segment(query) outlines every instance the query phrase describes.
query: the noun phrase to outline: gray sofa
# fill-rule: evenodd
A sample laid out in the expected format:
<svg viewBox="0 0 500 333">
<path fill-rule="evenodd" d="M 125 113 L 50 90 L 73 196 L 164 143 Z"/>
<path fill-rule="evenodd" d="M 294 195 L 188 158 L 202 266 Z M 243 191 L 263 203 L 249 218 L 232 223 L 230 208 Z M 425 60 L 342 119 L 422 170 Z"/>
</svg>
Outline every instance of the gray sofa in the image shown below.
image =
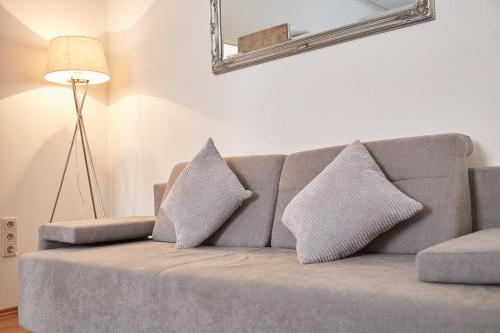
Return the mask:
<svg viewBox="0 0 500 333">
<path fill-rule="evenodd" d="M 176 251 L 173 244 L 157 242 L 147 239 L 123 241 L 151 233 L 153 221 L 138 233 L 112 232 L 127 229 L 118 221 L 93 226 L 60 224 L 64 230 L 54 231 L 55 225 L 45 225 L 40 228 L 41 251 L 21 256 L 20 265 L 19 304 L 21 326 L 38 333 L 105 332 L 462 332 L 500 332 L 500 285 L 490 285 L 429 283 L 418 281 L 416 255 L 422 250 L 477 230 L 499 227 L 500 170 L 496 168 L 467 170 L 466 158 L 472 151 L 472 141 L 459 133 L 370 142 L 365 144 L 390 180 L 404 192 L 424 204 L 424 211 L 410 220 L 402 223 L 377 239 L 359 254 L 345 259 L 323 264 L 299 265 L 294 251 L 295 239 L 281 222 L 281 216 L 288 202 L 344 148 L 333 147 L 292 154 L 227 158 L 228 163 L 246 188 L 253 190 L 256 195 L 236 212 L 229 221 L 200 248 Z M 162 199 L 185 164 L 179 164 L 173 170 L 168 183 L 154 185 L 156 212 Z M 70 229 L 70 235 L 61 236 Z"/>
</svg>

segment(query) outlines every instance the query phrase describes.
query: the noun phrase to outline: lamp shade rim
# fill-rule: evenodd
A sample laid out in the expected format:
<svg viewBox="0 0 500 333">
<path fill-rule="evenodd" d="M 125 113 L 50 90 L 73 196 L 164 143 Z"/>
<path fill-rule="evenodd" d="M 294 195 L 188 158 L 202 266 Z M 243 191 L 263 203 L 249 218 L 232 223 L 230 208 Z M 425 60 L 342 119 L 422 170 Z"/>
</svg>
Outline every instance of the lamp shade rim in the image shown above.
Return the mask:
<svg viewBox="0 0 500 333">
<path fill-rule="evenodd" d="M 83 35 L 79 35 L 75 34 L 76 35 L 71 35 L 57 36 L 50 39 L 50 41 L 58 39 L 73 38 L 84 38 L 94 40 L 102 44 L 102 42 L 97 38 Z"/>
<path fill-rule="evenodd" d="M 64 84 L 71 84 L 71 79 L 84 80 L 88 80 L 90 85 L 94 85 L 106 83 L 110 80 L 110 75 L 107 73 L 95 71 L 74 69 L 70 70 L 61 70 L 46 72 L 44 78 L 48 81 L 53 83 Z"/>
</svg>

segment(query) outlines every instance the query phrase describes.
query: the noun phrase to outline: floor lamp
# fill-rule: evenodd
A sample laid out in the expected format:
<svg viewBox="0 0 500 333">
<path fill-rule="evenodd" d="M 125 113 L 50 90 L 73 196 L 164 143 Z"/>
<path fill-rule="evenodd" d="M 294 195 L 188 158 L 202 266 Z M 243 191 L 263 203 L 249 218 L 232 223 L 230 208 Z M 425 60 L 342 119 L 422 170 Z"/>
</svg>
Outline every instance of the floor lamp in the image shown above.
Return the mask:
<svg viewBox="0 0 500 333">
<path fill-rule="evenodd" d="M 96 194 L 102 217 L 106 217 L 102 201 L 102 197 L 94 165 L 83 118 L 82 113 L 87 91 L 89 85 L 105 83 L 110 79 L 108 66 L 102 44 L 96 39 L 80 36 L 64 36 L 52 39 L 49 43 L 47 71 L 44 77 L 51 82 L 63 84 L 70 84 L 72 88 L 77 117 L 76 123 L 74 127 L 72 139 L 65 162 L 64 169 L 58 189 L 54 205 L 51 213 L 50 222 L 53 221 L 73 148 L 78 137 L 81 141 L 92 205 L 94 218 L 98 219 L 98 212 L 96 208 Z"/>
</svg>

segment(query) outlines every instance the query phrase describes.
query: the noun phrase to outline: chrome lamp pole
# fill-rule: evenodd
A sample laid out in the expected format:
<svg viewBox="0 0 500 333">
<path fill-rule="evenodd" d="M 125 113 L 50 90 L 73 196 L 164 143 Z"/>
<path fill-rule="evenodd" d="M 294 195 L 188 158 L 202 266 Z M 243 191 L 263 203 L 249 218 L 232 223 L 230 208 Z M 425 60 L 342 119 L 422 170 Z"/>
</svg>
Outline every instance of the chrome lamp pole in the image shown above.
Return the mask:
<svg viewBox="0 0 500 333">
<path fill-rule="evenodd" d="M 76 141 L 77 135 L 79 132 L 81 141 L 87 176 L 92 205 L 94 219 L 98 218 L 94 196 L 93 181 L 95 184 L 96 190 L 102 217 L 106 217 L 104 206 L 102 201 L 102 197 L 100 188 L 94 165 L 90 147 L 82 114 L 83 107 L 88 90 L 89 80 L 82 80 L 72 78 L 71 81 L 75 105 L 77 116 L 77 120 L 75 125 L 71 142 L 65 162 L 63 174 L 59 185 L 55 202 L 51 213 L 50 222 L 53 222 L 54 217 L 64 182 L 72 152 L 74 146 Z M 83 87 L 82 91 L 79 95 L 78 90 L 79 87 Z"/>
</svg>

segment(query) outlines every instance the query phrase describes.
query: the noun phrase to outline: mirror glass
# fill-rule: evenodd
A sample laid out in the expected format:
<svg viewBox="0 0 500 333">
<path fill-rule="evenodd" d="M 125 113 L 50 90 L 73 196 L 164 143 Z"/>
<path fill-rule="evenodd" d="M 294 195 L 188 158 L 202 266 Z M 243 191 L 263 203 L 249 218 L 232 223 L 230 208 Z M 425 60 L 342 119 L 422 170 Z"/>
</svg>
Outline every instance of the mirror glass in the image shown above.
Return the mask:
<svg viewBox="0 0 500 333">
<path fill-rule="evenodd" d="M 228 59 L 235 58 L 239 55 L 262 49 L 293 40 L 307 37 L 318 33 L 369 20 L 416 6 L 418 0 L 220 0 L 221 4 L 220 22 L 222 42 L 222 59 Z"/>
</svg>

